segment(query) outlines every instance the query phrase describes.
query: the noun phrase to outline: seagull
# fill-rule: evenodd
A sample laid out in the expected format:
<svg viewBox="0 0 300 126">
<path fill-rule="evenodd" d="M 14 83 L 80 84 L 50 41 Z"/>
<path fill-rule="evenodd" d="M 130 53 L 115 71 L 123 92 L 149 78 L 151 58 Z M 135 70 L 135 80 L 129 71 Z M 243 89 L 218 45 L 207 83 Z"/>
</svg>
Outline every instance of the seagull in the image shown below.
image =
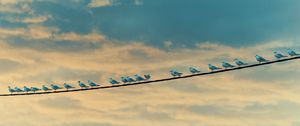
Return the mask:
<svg viewBox="0 0 300 126">
<path fill-rule="evenodd" d="M 128 82 L 134 82 L 136 81 L 132 78 L 128 76 L 126 78 Z"/>
<path fill-rule="evenodd" d="M 121 77 L 122 82 L 124 83 L 128 83 L 128 79 L 127 81 L 126 77 Z"/>
<path fill-rule="evenodd" d="M 84 82 L 78 81 L 79 86 L 82 88 L 88 88 L 88 86 L 83 83 Z"/>
<path fill-rule="evenodd" d="M 209 69 L 212 71 L 213 71 L 217 70 L 222 69 L 211 64 L 208 64 Z"/>
<path fill-rule="evenodd" d="M 68 90 L 74 88 L 75 88 L 75 87 L 69 84 L 65 83 L 64 84 L 64 88 Z"/>
<path fill-rule="evenodd" d="M 222 62 L 222 65 L 225 69 L 229 68 L 233 68 L 234 66 L 227 62 Z"/>
<path fill-rule="evenodd" d="M 31 92 L 32 90 L 35 94 L 36 91 L 40 91 L 42 89 L 35 87 L 31 87 Z"/>
<path fill-rule="evenodd" d="M 287 52 L 289 55 L 293 57 L 294 56 L 299 56 L 300 54 L 296 53 L 294 50 L 288 49 Z"/>
<path fill-rule="evenodd" d="M 59 89 L 61 89 L 63 88 L 58 85 L 52 84 L 51 83 L 51 88 L 55 91 Z"/>
<path fill-rule="evenodd" d="M 274 54 L 275 58 L 279 59 L 284 58 L 289 56 L 287 56 L 282 54 L 282 53 L 275 51 L 274 50 Z"/>
<path fill-rule="evenodd" d="M 170 71 L 170 74 L 174 77 L 180 77 L 183 73 L 177 71 L 177 70 L 174 69 Z"/>
<path fill-rule="evenodd" d="M 118 82 L 118 81 L 111 78 L 109 78 L 109 82 L 112 84 L 119 84 L 121 82 Z"/>
<path fill-rule="evenodd" d="M 29 92 L 32 91 L 31 88 L 30 88 L 26 86 L 24 86 L 23 89 L 27 94 Z"/>
<path fill-rule="evenodd" d="M 13 89 L 17 92 L 25 92 L 23 90 L 18 87 L 16 87 Z"/>
<path fill-rule="evenodd" d="M 193 74 L 202 72 L 197 68 L 193 67 L 189 67 L 189 71 Z"/>
<path fill-rule="evenodd" d="M 52 90 L 50 89 L 44 85 L 42 87 L 43 92 L 44 91 L 45 91 Z"/>
<path fill-rule="evenodd" d="M 96 87 L 101 85 L 99 84 L 97 84 L 89 80 L 88 81 L 88 85 L 92 86 L 90 87 Z"/>
<path fill-rule="evenodd" d="M 136 81 L 142 81 L 146 80 L 146 79 L 137 74 L 135 75 L 134 76 Z"/>
<path fill-rule="evenodd" d="M 258 62 L 260 63 L 264 62 L 268 62 L 268 60 L 267 60 L 261 56 L 257 55 L 255 57 Z"/>
<path fill-rule="evenodd" d="M 16 90 L 11 88 L 12 87 L 8 86 L 8 90 L 11 94 L 15 92 L 16 92 Z"/>
<path fill-rule="evenodd" d="M 145 79 L 145 80 L 149 80 L 151 77 L 151 75 L 150 74 L 146 74 L 144 75 Z"/>
<path fill-rule="evenodd" d="M 248 65 L 248 64 L 238 59 L 234 59 L 236 65 L 241 66 Z"/>
</svg>

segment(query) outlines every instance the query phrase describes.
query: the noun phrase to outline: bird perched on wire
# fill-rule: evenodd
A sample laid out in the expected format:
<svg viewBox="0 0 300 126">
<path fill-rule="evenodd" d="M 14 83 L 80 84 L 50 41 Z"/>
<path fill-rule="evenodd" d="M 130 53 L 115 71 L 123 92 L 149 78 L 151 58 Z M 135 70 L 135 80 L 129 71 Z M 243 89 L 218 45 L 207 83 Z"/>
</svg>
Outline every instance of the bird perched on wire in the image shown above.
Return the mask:
<svg viewBox="0 0 300 126">
<path fill-rule="evenodd" d="M 79 86 L 82 88 L 88 88 L 88 86 L 83 83 L 84 82 L 78 81 Z"/>
<path fill-rule="evenodd" d="M 132 78 L 128 76 L 127 75 L 126 80 L 129 82 L 134 82 L 136 81 Z"/>
<path fill-rule="evenodd" d="M 31 91 L 31 88 L 30 88 L 26 86 L 23 87 L 23 91 L 25 91 L 27 93 Z"/>
<path fill-rule="evenodd" d="M 58 85 L 52 84 L 51 83 L 51 88 L 55 91 L 59 89 L 61 89 L 63 88 Z"/>
<path fill-rule="evenodd" d="M 63 85 L 65 89 L 69 90 L 70 89 L 75 88 L 75 87 L 69 84 L 65 83 L 63 84 L 65 85 Z"/>
<path fill-rule="evenodd" d="M 176 71 L 178 70 L 173 69 L 171 71 L 170 69 L 170 74 L 174 77 L 180 77 L 183 73 Z"/>
<path fill-rule="evenodd" d="M 47 87 L 44 85 L 43 84 L 42 89 L 43 91 L 47 91 L 51 90 L 51 89 Z"/>
<path fill-rule="evenodd" d="M 145 74 L 144 76 L 146 80 L 149 80 L 151 77 L 151 75 L 149 74 Z"/>
<path fill-rule="evenodd" d="M 17 92 L 25 92 L 23 90 L 18 87 L 16 87 L 13 89 Z"/>
<path fill-rule="evenodd" d="M 12 88 L 9 86 L 8 85 L 8 90 L 11 94 L 15 92 L 16 92 L 16 90 Z"/>
<path fill-rule="evenodd" d="M 244 62 L 239 59 L 234 59 L 236 65 L 241 66 L 248 65 L 248 64 Z"/>
<path fill-rule="evenodd" d="M 288 49 L 287 52 L 289 55 L 293 57 L 294 56 L 299 56 L 300 54 L 296 53 L 294 50 Z"/>
<path fill-rule="evenodd" d="M 208 64 L 209 69 L 212 71 L 218 70 L 222 68 L 220 68 L 211 64 Z"/>
<path fill-rule="evenodd" d="M 89 80 L 88 81 L 88 85 L 92 87 L 96 87 L 101 85 L 99 84 L 97 84 Z"/>
<path fill-rule="evenodd" d="M 222 61 L 222 65 L 225 69 L 229 68 L 233 68 L 234 66 L 229 63 L 224 61 L 223 63 Z"/>
<path fill-rule="evenodd" d="M 288 57 L 288 56 L 282 54 L 282 53 L 275 51 L 274 50 L 274 54 L 275 58 L 280 59 Z"/>
<path fill-rule="evenodd" d="M 128 81 L 126 77 L 121 77 L 121 81 L 124 83 L 128 83 Z"/>
<path fill-rule="evenodd" d="M 39 88 L 35 87 L 31 87 L 31 91 L 35 93 L 36 92 L 42 90 Z"/>
<path fill-rule="evenodd" d="M 201 72 L 198 68 L 194 67 L 189 67 L 189 71 L 193 74 L 200 73 Z"/>
<path fill-rule="evenodd" d="M 118 82 L 118 81 L 111 78 L 109 78 L 109 82 L 112 84 L 119 84 L 121 82 Z"/>
<path fill-rule="evenodd" d="M 136 81 L 142 81 L 147 80 L 141 76 L 137 74 L 135 75 L 134 76 Z"/>
<path fill-rule="evenodd" d="M 256 55 L 255 57 L 258 62 L 260 63 L 264 62 L 268 62 L 268 60 L 267 60 L 261 56 L 260 55 Z"/>
</svg>

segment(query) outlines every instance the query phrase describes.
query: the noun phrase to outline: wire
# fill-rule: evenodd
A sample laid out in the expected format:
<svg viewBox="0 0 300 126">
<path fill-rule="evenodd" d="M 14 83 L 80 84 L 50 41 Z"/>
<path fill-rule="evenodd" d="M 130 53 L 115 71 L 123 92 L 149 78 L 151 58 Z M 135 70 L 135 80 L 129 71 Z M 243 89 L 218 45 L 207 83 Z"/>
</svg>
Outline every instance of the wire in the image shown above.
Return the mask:
<svg viewBox="0 0 300 126">
<path fill-rule="evenodd" d="M 112 85 L 108 86 L 104 86 L 89 88 L 78 89 L 66 90 L 49 91 L 41 92 L 37 92 L 33 93 L 33 92 L 28 93 L 24 93 L 0 94 L 0 96 L 13 96 L 36 95 L 49 94 L 60 93 L 75 92 L 92 90 L 105 89 L 122 87 L 138 85 L 146 84 L 150 84 L 160 82 L 175 80 L 180 79 L 188 78 L 197 76 L 201 76 L 214 74 L 226 72 L 239 70 L 242 69 L 254 67 L 266 65 L 293 60 L 300 59 L 300 56 L 296 56 L 298 57 L 294 57 L 276 60 L 267 62 L 254 64 L 242 66 L 240 67 L 236 67 L 228 69 L 224 69 L 216 71 L 206 72 L 196 74 L 192 74 L 179 77 L 163 78 L 164 79 L 151 80 L 147 81 L 139 82 L 124 84 Z"/>
</svg>

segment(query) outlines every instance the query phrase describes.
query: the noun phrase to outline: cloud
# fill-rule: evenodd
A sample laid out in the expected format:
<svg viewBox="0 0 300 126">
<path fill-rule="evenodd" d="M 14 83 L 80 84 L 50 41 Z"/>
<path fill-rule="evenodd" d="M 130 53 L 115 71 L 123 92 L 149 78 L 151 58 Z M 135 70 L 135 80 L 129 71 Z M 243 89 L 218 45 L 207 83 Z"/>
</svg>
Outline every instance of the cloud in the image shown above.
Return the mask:
<svg viewBox="0 0 300 126">
<path fill-rule="evenodd" d="M 88 7 L 92 8 L 99 7 L 112 6 L 112 0 L 92 0 L 88 5 Z"/>
</svg>

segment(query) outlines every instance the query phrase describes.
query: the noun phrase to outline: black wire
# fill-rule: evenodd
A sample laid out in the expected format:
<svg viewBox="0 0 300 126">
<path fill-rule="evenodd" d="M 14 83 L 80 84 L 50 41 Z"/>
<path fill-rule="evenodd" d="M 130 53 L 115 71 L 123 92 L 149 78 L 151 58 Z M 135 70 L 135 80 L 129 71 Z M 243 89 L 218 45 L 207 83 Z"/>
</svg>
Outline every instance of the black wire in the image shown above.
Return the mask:
<svg viewBox="0 0 300 126">
<path fill-rule="evenodd" d="M 15 96 L 32 95 L 36 95 L 47 94 L 58 93 L 77 92 L 81 91 L 94 90 L 103 89 L 116 88 L 121 87 L 138 85 L 154 83 L 158 82 L 162 82 L 167 81 L 179 79 L 188 78 L 196 76 L 201 76 L 214 74 L 219 73 L 233 71 L 248 68 L 260 66 L 271 64 L 288 61 L 293 60 L 300 59 L 300 56 L 296 56 L 298 57 L 294 57 L 277 60 L 261 63 L 254 64 L 250 65 L 240 66 L 242 67 L 236 67 L 228 69 L 224 69 L 216 71 L 206 72 L 195 74 L 187 75 L 179 77 L 166 78 L 162 79 L 152 80 L 140 82 L 130 83 L 126 84 L 122 84 L 107 86 L 88 88 L 78 89 L 66 90 L 48 91 L 42 92 L 38 92 L 32 93 L 34 92 L 26 93 L 20 93 L 4 94 L 0 94 L 0 96 Z"/>
</svg>

